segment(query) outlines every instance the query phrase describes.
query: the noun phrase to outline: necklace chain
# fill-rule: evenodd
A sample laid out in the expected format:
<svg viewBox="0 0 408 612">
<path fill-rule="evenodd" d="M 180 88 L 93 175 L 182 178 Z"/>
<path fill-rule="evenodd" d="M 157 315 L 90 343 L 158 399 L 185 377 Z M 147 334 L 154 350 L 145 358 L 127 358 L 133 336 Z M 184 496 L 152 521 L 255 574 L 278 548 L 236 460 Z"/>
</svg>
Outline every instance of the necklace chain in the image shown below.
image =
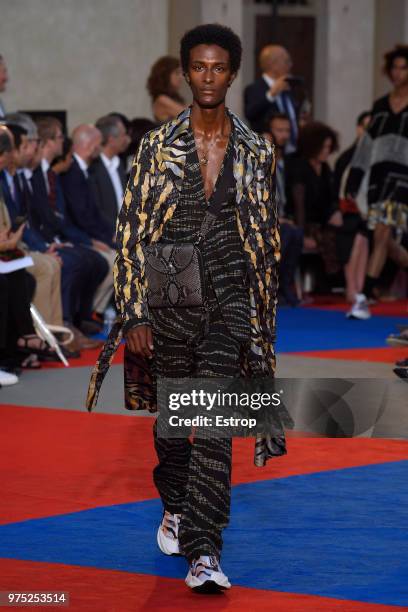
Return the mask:
<svg viewBox="0 0 408 612">
<path fill-rule="evenodd" d="M 208 158 L 209 150 L 215 146 L 218 142 L 222 140 L 220 137 L 217 137 L 214 142 L 209 144 L 207 149 L 208 150 L 203 152 L 202 156 L 199 160 L 201 165 L 207 165 L 209 160 Z"/>
</svg>

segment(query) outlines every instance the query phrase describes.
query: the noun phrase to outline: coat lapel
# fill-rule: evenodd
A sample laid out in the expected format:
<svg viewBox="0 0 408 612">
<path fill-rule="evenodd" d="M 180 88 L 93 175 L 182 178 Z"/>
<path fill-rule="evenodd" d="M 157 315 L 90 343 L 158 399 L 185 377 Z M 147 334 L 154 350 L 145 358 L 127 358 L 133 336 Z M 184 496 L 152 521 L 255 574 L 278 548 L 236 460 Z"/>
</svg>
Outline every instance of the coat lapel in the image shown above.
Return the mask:
<svg viewBox="0 0 408 612">
<path fill-rule="evenodd" d="M 161 160 L 165 167 L 168 177 L 172 180 L 178 191 L 181 191 L 183 182 L 187 150 L 186 138 L 190 127 L 190 106 L 185 110 L 172 122 L 168 126 L 163 136 L 163 143 L 161 149 Z"/>
<path fill-rule="evenodd" d="M 234 175 L 237 186 L 237 204 L 239 205 L 245 193 L 249 188 L 255 177 L 258 164 L 259 154 L 259 147 L 255 139 L 253 134 L 241 120 L 234 114 L 230 110 L 228 112 L 233 122 L 235 135 L 235 152 Z"/>
</svg>

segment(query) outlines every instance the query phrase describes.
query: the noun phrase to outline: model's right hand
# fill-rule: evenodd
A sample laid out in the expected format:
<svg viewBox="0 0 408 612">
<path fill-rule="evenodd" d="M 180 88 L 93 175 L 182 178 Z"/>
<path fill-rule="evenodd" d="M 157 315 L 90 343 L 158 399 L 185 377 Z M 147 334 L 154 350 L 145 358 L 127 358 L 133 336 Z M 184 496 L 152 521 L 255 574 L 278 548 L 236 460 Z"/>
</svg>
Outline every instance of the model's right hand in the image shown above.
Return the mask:
<svg viewBox="0 0 408 612">
<path fill-rule="evenodd" d="M 150 325 L 139 325 L 139 326 L 132 328 L 127 332 L 126 336 L 127 348 L 133 353 L 137 354 L 150 359 L 153 355 L 153 340 L 152 331 Z"/>
</svg>

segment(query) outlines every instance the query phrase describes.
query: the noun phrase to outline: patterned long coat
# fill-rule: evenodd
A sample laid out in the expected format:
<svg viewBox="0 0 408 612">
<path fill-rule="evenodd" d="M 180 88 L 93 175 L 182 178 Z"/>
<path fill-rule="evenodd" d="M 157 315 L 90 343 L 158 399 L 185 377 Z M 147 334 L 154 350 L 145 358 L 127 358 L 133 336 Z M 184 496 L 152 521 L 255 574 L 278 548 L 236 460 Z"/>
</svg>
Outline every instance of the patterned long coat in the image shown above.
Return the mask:
<svg viewBox="0 0 408 612">
<path fill-rule="evenodd" d="M 94 369 L 88 390 L 87 407 L 90 412 L 96 404 L 101 384 L 124 334 L 133 326 L 148 323 L 149 318 L 143 246 L 159 242 L 165 225 L 174 214 L 183 182 L 186 153 L 185 136 L 191 128 L 190 117 L 191 108 L 187 108 L 175 119 L 154 129 L 143 137 L 135 158 L 117 225 L 117 254 L 114 269 L 114 282 L 116 301 L 120 314 L 100 355 Z M 280 244 L 274 182 L 275 160 L 273 147 L 252 131 L 234 114 L 227 110 L 233 123 L 234 153 L 233 171 L 236 184 L 236 214 L 239 233 L 247 259 L 251 310 L 251 350 L 257 354 L 265 374 L 273 375 L 276 363 L 274 350 L 276 309 Z M 148 361 L 125 352 L 125 387 L 126 409 L 146 409 L 152 412 L 157 410 Z M 255 465 L 264 465 L 267 458 L 286 453 L 283 431 L 281 437 L 259 436 L 256 441 Z M 241 375 L 248 376 L 248 365 L 244 354 L 241 366 Z"/>
</svg>

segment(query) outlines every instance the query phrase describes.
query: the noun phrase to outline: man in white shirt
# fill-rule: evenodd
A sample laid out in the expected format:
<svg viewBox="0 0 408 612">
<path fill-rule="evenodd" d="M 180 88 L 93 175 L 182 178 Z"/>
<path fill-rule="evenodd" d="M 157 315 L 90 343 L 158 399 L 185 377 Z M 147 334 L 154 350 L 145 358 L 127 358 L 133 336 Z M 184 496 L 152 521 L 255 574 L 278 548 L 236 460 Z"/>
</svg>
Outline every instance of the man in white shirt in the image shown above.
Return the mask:
<svg viewBox="0 0 408 612">
<path fill-rule="evenodd" d="M 125 171 L 119 155 L 126 150 L 130 142 L 125 126 L 119 117 L 114 115 L 109 115 L 101 118 L 95 123 L 102 135 L 102 142 L 101 153 L 92 163 L 89 170 L 96 202 L 103 217 L 110 226 L 113 234 L 115 232 L 117 215 L 121 207 L 126 183 Z"/>
<path fill-rule="evenodd" d="M 254 131 L 261 133 L 267 129 L 267 122 L 272 114 L 283 113 L 289 117 L 291 130 L 290 138 L 285 150 L 286 154 L 296 150 L 296 144 L 298 132 L 297 110 L 294 99 L 290 92 L 290 85 L 288 81 L 293 64 L 289 53 L 285 48 L 277 45 L 268 45 L 261 50 L 259 60 L 262 73 L 262 77 L 246 88 L 244 93 L 245 115 Z"/>
</svg>

